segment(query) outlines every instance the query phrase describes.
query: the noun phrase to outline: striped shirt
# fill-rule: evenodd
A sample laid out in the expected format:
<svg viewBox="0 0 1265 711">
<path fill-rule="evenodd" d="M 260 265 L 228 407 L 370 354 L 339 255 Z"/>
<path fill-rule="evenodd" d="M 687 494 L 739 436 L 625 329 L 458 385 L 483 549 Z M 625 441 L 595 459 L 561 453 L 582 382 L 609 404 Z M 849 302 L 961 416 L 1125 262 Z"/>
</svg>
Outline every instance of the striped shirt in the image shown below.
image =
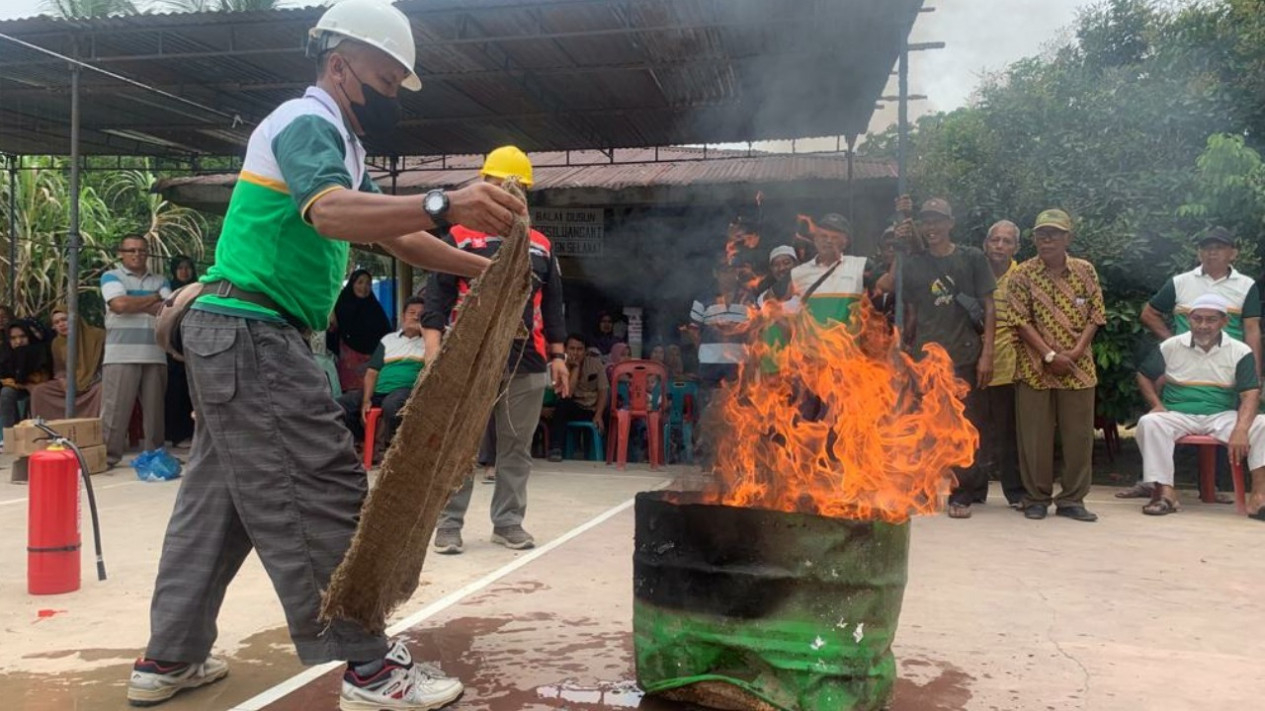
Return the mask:
<svg viewBox="0 0 1265 711">
<path fill-rule="evenodd" d="M 735 364 L 744 360 L 746 352 L 743 335 L 731 329 L 748 321 L 751 304 L 750 295 L 743 290 L 729 296 L 713 295 L 696 299 L 691 307 L 691 321 L 702 329 L 698 354 L 699 364 Z"/>
<path fill-rule="evenodd" d="M 103 364 L 166 364 L 166 355 L 156 342 L 156 317 L 144 312 L 123 314 L 115 313 L 108 308 L 108 304 L 116 298 L 127 296 L 145 296 L 157 293 L 166 299 L 171 293 L 169 281 L 161 275 L 150 273 L 135 275 L 121 266 L 104 273 L 101 278 L 100 286 L 103 300 L 107 305 L 105 318 L 106 340 Z"/>
<path fill-rule="evenodd" d="M 1193 343 L 1193 334 L 1187 333 L 1169 338 L 1160 344 L 1143 363 L 1139 370 L 1144 375 L 1154 380 L 1165 377 L 1165 384 L 1161 396 L 1164 406 L 1171 411 L 1191 415 L 1211 415 L 1237 409 L 1240 393 L 1260 388 L 1251 348 L 1237 339 L 1223 337 L 1207 352 Z"/>
</svg>

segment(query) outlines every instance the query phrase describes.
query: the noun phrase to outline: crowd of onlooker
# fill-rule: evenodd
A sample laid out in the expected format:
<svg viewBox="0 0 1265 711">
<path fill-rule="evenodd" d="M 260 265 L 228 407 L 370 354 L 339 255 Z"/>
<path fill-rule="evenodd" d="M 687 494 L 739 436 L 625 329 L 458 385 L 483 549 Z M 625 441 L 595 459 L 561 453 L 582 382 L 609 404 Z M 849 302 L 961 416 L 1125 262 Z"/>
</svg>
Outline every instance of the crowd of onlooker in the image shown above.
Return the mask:
<svg viewBox="0 0 1265 711">
<path fill-rule="evenodd" d="M 196 263 L 185 255 L 170 259 L 168 275 L 150 271 L 149 242 L 140 235 L 127 235 L 121 239 L 117 250 L 118 266 L 103 273 L 100 283 L 105 329 L 90 325 L 82 316 L 77 317 L 73 375 L 75 398 L 72 409 L 67 409 L 70 315 L 66 304 L 55 305 L 45 321 L 37 315 L 18 316 L 10 306 L 0 306 L 0 325 L 6 336 L 0 351 L 0 423 L 8 428 L 25 418 L 102 417 L 109 466 L 115 466 L 125 455 L 134 414 L 142 417 L 144 449 L 156 449 L 168 443 L 178 448 L 190 443 L 194 430 L 193 409 L 183 365 L 156 345 L 154 337 L 155 316 L 159 305 L 174 289 L 197 279 Z"/>
<path fill-rule="evenodd" d="M 736 218 L 729 228 L 729 247 L 713 269 L 714 286 L 695 300 L 684 332 L 696 349 L 702 400 L 736 375 L 754 335 L 744 325 L 755 311 L 776 300 L 784 313 L 804 309 L 821 324 L 848 326 L 862 304 L 901 326 L 904 347 L 917 358 L 932 344 L 947 352 L 957 376 L 969 386 L 964 413 L 980 433 L 980 446 L 973 465 L 958 470 L 948 503 L 950 517 L 970 518 L 973 506 L 987 501 L 990 479 L 999 480 L 1006 502 L 1030 519 L 1044 519 L 1052 503 L 1058 515 L 1084 522 L 1098 519 L 1083 503 L 1091 485 L 1098 374 L 1091 343 L 1106 320 L 1103 296 L 1093 264 L 1069 254 L 1076 226 L 1067 212 L 1055 208 L 1041 212 L 1026 233 L 1036 254 L 1023 262 L 1015 261 L 1025 230 L 1004 218 L 992 225 L 980 247 L 954 241 L 954 209 L 945 199 L 929 198 L 917 212 L 904 195 L 872 258 L 849 254 L 855 232 L 849 220 L 833 212 L 814 220 L 803 216 L 790 244 L 768 245 L 755 222 Z M 1138 423 L 1137 438 L 1143 454 L 1143 481 L 1116 496 L 1147 498 L 1143 513 L 1160 516 L 1181 509 L 1173 487 L 1173 448 L 1187 435 L 1209 435 L 1221 443 L 1218 484 L 1226 489 L 1232 464 L 1247 460 L 1252 494 L 1245 508 L 1255 518 L 1265 519 L 1265 417 L 1258 416 L 1261 366 L 1260 297 L 1254 280 L 1232 267 L 1239 250 L 1236 237 L 1219 226 L 1194 236 L 1199 266 L 1168 281 L 1145 306 L 1141 321 L 1160 342 L 1139 364 L 1138 387 L 1152 409 Z M 801 417 L 824 418 L 818 403 L 803 403 Z M 1061 471 L 1056 472 L 1055 443 L 1060 446 Z M 1216 499 L 1229 504 L 1234 499 L 1223 491 Z"/>
<path fill-rule="evenodd" d="M 1097 376 L 1091 342 L 1106 318 L 1103 297 L 1093 265 L 1068 253 L 1076 232 L 1072 217 L 1057 208 L 1040 213 L 1027 233 L 1036 255 L 1016 262 L 1025 231 L 1010 220 L 997 220 L 979 247 L 954 241 L 954 212 L 947 200 L 931 198 L 916 212 L 906 196 L 870 258 L 850 254 L 854 230 L 848 219 L 834 212 L 812 219 L 802 217 L 789 244 L 765 244 L 758 223 L 736 218 L 729 228 L 727 249 L 713 267 L 714 286 L 696 298 L 677 338 L 630 346 L 627 324 L 618 311 L 602 311 L 588 333 L 566 333 L 557 263 L 546 237 L 534 232 L 532 256 L 536 288 L 523 316 L 530 337 L 517 340 L 506 370 L 505 391 L 485 431 L 478 461 L 505 492 L 499 498 L 507 530 L 522 523 L 511 514 L 524 497 L 533 442 L 552 460 L 560 460 L 573 423 L 586 424 L 599 437 L 608 429 L 610 408 L 629 396 L 616 368 L 629 361 L 650 361 L 671 383 L 692 382 L 695 419 L 719 386 L 735 377 L 755 334 L 743 326 L 756 311 L 775 301 L 783 311 L 805 310 L 822 324 L 850 324 L 862 305 L 901 325 L 904 345 L 917 358 L 932 344 L 944 349 L 966 385 L 965 414 L 981 434 L 975 463 L 959 470 L 947 505 L 950 517 L 963 518 L 987 499 L 990 479 L 999 480 L 1006 501 L 1032 519 L 1043 518 L 1053 503 L 1059 515 L 1087 522 L 1098 518 L 1083 505 L 1091 483 Z M 1195 237 L 1199 266 L 1168 280 L 1143 309 L 1141 321 L 1161 343 L 1139 364 L 1138 387 L 1151 409 L 1138 423 L 1137 438 L 1143 454 L 1143 480 L 1117 496 L 1148 499 L 1143 511 L 1156 516 L 1181 510 L 1173 486 L 1172 451 L 1184 435 L 1210 435 L 1225 444 L 1218 465 L 1218 485 L 1228 490 L 1232 465 L 1247 460 L 1252 492 L 1248 513 L 1265 518 L 1265 420 L 1257 419 L 1261 357 L 1261 299 L 1254 280 L 1234 269 L 1238 239 L 1216 227 Z M 146 449 L 187 443 L 194 434 L 194 415 L 183 362 L 159 349 L 154 340 L 155 316 L 163 299 L 199 275 L 188 257 L 171 259 L 169 274 L 152 273 L 148 241 L 131 234 L 118 243 L 119 265 L 101 276 L 105 329 L 77 324 L 74 415 L 102 418 L 110 466 L 123 458 L 130 426 L 139 409 Z M 386 443 L 392 438 L 403 406 L 471 285 L 460 278 L 437 274 L 401 309 L 397 327 L 374 294 L 371 272 L 357 268 L 339 295 L 322 344 L 348 428 L 359 442 L 372 411 L 379 411 Z M 59 305 L 45 322 L 0 306 L 0 420 L 7 428 L 24 417 L 61 418 L 66 412 L 69 314 Z M 454 228 L 448 239 L 461 248 L 490 256 L 500 240 Z M 458 530 L 469 491 L 445 518 Z M 1054 444 L 1060 445 L 1062 469 L 1056 476 Z M 1217 500 L 1233 501 L 1224 489 Z"/>
</svg>

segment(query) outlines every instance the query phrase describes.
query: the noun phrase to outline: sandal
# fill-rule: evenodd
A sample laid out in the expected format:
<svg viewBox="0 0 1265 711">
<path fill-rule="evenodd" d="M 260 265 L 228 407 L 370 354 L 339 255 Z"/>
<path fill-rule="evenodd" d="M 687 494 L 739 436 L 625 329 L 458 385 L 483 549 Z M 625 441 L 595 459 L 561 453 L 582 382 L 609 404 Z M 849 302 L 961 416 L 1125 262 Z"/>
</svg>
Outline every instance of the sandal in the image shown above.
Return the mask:
<svg viewBox="0 0 1265 711">
<path fill-rule="evenodd" d="M 1142 512 L 1147 515 L 1156 516 L 1160 516 L 1180 512 L 1180 506 L 1177 502 L 1166 498 L 1159 498 L 1149 503 L 1142 508 Z"/>
<path fill-rule="evenodd" d="M 1115 493 L 1115 498 L 1123 499 L 1140 498 L 1151 498 L 1153 495 L 1153 489 L 1152 485 L 1148 485 L 1140 482 L 1129 488 Z"/>
<path fill-rule="evenodd" d="M 954 504 L 950 503 L 948 509 L 948 517 L 955 519 L 967 519 L 972 517 L 971 505 Z"/>
</svg>

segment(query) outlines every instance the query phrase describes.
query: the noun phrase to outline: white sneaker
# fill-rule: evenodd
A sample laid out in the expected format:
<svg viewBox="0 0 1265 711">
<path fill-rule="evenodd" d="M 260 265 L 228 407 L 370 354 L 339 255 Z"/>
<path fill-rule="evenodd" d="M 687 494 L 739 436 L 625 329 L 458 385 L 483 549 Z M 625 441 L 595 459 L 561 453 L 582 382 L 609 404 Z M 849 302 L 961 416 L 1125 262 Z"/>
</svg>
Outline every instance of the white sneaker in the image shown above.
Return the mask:
<svg viewBox="0 0 1265 711">
<path fill-rule="evenodd" d="M 228 665 L 224 660 L 209 656 L 203 663 L 165 668 L 150 660 L 140 659 L 135 664 L 128 684 L 127 697 L 131 705 L 137 707 L 145 707 L 158 705 L 170 699 L 181 691 L 206 685 L 224 678 L 228 672 Z"/>
<path fill-rule="evenodd" d="M 349 667 L 344 675 L 340 696 L 340 710 L 345 711 L 431 711 L 451 703 L 462 694 L 464 688 L 460 680 L 443 676 L 441 671 L 429 665 L 414 664 L 404 643 L 396 642 L 386 654 L 384 667 L 371 677 L 362 679 Z"/>
</svg>

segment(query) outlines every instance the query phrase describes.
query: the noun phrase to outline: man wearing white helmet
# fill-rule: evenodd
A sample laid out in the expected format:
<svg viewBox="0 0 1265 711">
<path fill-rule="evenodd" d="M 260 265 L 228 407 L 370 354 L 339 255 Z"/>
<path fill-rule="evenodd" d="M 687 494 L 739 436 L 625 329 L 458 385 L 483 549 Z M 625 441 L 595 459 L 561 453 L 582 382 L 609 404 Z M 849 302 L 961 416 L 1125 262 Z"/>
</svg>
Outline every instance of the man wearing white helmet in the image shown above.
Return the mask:
<svg viewBox="0 0 1265 711">
<path fill-rule="evenodd" d="M 199 429 L 166 535 L 151 607 L 151 637 L 144 657 L 135 663 L 127 698 L 135 706 L 156 706 L 183 690 L 214 682 L 227 675 L 226 663 L 209 655 L 216 636 L 216 619 L 227 587 L 250 551 L 255 549 L 280 598 L 298 655 L 306 665 L 348 659 L 340 700 L 342 710 L 437 709 L 461 695 L 462 683 L 413 663 L 406 647 L 343 619 L 326 626 L 317 620 L 322 592 L 351 542 L 368 485 L 322 371 L 307 348 L 304 331 L 325 329 L 348 262 L 348 242 L 375 243 L 408 264 L 467 277 L 479 276 L 489 260 L 444 244 L 426 231 L 452 223 L 492 233 L 505 233 L 527 206 L 496 186 L 480 183 L 461 190 L 432 192 L 425 197 L 381 195 L 366 172 L 363 138 L 387 138 L 399 117 L 398 90 L 422 87 L 413 69 L 415 49 L 408 18 L 381 0 L 345 0 L 327 10 L 310 34 L 309 54 L 317 60 L 318 78 L 302 97 L 284 103 L 260 123 L 251 136 L 218 243 L 215 262 L 177 333 L 187 365 Z"/>
</svg>

